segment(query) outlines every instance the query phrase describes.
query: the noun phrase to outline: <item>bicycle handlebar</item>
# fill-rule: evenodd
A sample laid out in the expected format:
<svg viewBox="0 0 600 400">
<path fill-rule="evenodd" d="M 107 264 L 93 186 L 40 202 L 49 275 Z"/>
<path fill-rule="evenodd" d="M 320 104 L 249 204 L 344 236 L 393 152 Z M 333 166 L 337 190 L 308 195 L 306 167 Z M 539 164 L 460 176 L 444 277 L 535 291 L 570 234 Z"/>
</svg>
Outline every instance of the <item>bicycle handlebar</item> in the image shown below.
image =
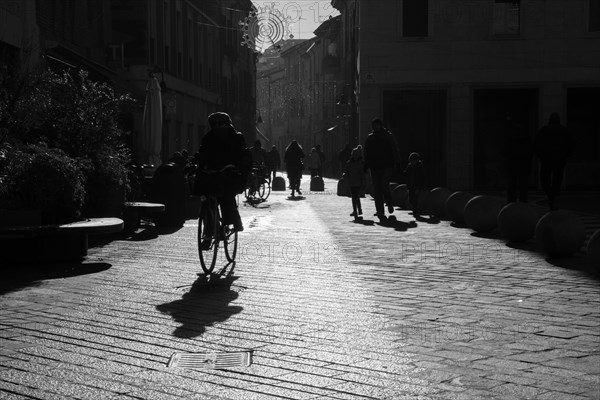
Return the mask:
<svg viewBox="0 0 600 400">
<path fill-rule="evenodd" d="M 229 164 L 218 170 L 211 170 L 205 169 L 207 170 L 201 170 L 201 171 L 210 173 L 215 172 L 224 172 L 229 170 L 237 172 L 239 172 L 237 166 L 236 166 L 233 164 Z"/>
</svg>

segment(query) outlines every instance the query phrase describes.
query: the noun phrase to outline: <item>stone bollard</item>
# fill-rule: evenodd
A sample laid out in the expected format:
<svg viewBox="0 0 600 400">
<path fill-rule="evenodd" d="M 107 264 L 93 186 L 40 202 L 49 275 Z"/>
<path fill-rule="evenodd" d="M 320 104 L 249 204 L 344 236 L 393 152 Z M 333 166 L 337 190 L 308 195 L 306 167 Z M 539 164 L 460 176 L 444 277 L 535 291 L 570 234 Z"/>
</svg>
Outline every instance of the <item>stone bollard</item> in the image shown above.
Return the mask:
<svg viewBox="0 0 600 400">
<path fill-rule="evenodd" d="M 505 204 L 505 200 L 497 197 L 486 195 L 480 195 L 474 197 L 465 204 L 464 214 L 465 222 L 467 226 L 477 232 L 482 233 L 489 232 L 496 228 L 498 221 L 498 215 Z"/>
<path fill-rule="evenodd" d="M 395 186 L 391 193 L 393 205 L 397 207 L 406 208 L 406 203 L 408 196 L 408 186 L 405 184 L 402 184 Z"/>
<path fill-rule="evenodd" d="M 498 228 L 503 238 L 511 242 L 524 242 L 534 237 L 536 225 L 539 219 L 537 212 L 530 204 L 521 202 L 512 202 L 503 207 L 498 216 Z"/>
<path fill-rule="evenodd" d="M 273 180 L 272 185 L 272 191 L 285 191 L 286 189 L 286 181 L 284 177 L 280 176 L 276 176 Z"/>
<path fill-rule="evenodd" d="M 449 189 L 442 187 L 436 187 L 430 191 L 428 202 L 430 214 L 439 218 L 445 216 L 446 212 L 446 202 L 452 193 Z"/>
<path fill-rule="evenodd" d="M 450 195 L 447 200 L 445 206 L 445 214 L 448 219 L 456 223 L 461 224 L 465 222 L 464 217 L 464 210 L 465 206 L 469 200 L 471 200 L 474 196 L 470 193 L 462 191 L 457 191 Z"/>
<path fill-rule="evenodd" d="M 541 217 L 536 226 L 535 231 L 535 238 L 542 251 L 550 257 L 564 257 L 572 255 L 579 250 L 584 243 L 585 239 L 585 227 L 582 221 L 575 213 L 564 210 L 555 210 L 547 213 Z"/>
<path fill-rule="evenodd" d="M 590 267 L 598 274 L 600 274 L 600 229 L 597 229 L 591 237 L 588 243 L 587 248 L 586 257 L 589 268 Z"/>
<path fill-rule="evenodd" d="M 319 176 L 316 176 L 311 179 L 310 184 L 310 191 L 324 191 L 324 183 L 323 178 Z"/>
<path fill-rule="evenodd" d="M 388 187 L 390 191 L 391 194 L 395 188 L 399 186 L 399 183 L 394 182 L 390 182 L 388 185 Z"/>
<path fill-rule="evenodd" d="M 179 167 L 172 163 L 166 163 L 157 168 L 154 174 L 151 195 L 152 202 L 165 204 L 165 212 L 155 216 L 154 220 L 156 225 L 162 227 L 181 227 L 185 221 L 186 204 L 185 187 L 186 183 L 183 173 Z"/>
</svg>

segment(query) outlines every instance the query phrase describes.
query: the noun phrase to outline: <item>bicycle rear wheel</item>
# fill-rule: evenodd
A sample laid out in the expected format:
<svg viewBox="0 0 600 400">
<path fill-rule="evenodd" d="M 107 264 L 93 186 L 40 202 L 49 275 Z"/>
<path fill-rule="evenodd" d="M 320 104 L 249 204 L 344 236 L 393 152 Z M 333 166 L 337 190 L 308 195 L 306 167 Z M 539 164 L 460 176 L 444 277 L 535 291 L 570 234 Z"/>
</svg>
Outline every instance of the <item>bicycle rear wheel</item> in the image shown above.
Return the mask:
<svg viewBox="0 0 600 400">
<path fill-rule="evenodd" d="M 234 230 L 229 226 L 224 226 L 224 248 L 226 257 L 229 262 L 234 262 L 237 253 L 238 241 L 238 232 Z"/>
<path fill-rule="evenodd" d="M 198 223 L 198 244 L 199 256 L 202 269 L 207 274 L 211 274 L 216 263 L 218 250 L 219 238 L 219 232 L 220 220 L 217 203 L 215 199 L 209 198 L 201 202 Z"/>
</svg>

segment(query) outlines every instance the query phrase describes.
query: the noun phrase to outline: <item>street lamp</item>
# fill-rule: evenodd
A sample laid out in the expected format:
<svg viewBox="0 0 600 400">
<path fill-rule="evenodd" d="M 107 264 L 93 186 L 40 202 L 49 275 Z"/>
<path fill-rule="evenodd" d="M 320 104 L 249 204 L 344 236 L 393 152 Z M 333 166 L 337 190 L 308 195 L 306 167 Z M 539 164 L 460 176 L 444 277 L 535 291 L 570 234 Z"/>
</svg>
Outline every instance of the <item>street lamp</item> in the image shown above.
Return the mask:
<svg viewBox="0 0 600 400">
<path fill-rule="evenodd" d="M 340 95 L 337 104 L 336 102 L 337 114 L 337 118 L 340 119 L 343 125 L 343 132 L 347 135 L 347 139 L 350 144 L 354 146 L 356 144 L 353 131 L 353 120 L 354 96 L 352 93 L 350 98 L 346 93 L 348 88 L 352 88 L 352 84 L 345 84 Z"/>
</svg>

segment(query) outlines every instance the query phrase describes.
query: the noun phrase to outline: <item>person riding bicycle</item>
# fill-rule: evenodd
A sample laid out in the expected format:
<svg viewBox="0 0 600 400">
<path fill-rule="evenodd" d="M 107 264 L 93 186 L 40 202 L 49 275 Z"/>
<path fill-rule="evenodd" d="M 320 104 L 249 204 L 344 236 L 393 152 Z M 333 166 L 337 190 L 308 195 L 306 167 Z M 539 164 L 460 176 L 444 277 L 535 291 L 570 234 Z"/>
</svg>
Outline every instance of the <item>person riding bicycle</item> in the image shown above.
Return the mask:
<svg viewBox="0 0 600 400">
<path fill-rule="evenodd" d="M 208 117 L 210 129 L 202 139 L 198 157 L 199 161 L 199 170 L 222 171 L 217 181 L 202 187 L 202 181 L 197 179 L 198 187 L 197 192 L 206 192 L 217 196 L 221 210 L 224 225 L 233 225 L 235 230 L 243 232 L 243 226 L 236 202 L 236 195 L 244 191 L 247 175 L 250 169 L 250 162 L 244 137 L 241 133 L 235 130 L 230 116 L 223 112 L 215 112 Z"/>
<path fill-rule="evenodd" d="M 265 178 L 266 169 L 267 155 L 266 150 L 262 148 L 261 140 L 255 140 L 253 147 L 249 148 L 249 151 L 252 157 L 252 166 L 255 173 L 252 174 L 249 184 L 249 188 L 252 195 L 256 190 L 257 190 L 261 179 L 264 180 Z"/>
<path fill-rule="evenodd" d="M 262 145 L 260 140 L 256 140 L 254 143 L 253 147 L 250 148 L 250 152 L 252 156 L 252 160 L 253 166 L 256 166 L 266 164 L 267 156 L 265 149 L 262 148 Z"/>
</svg>

